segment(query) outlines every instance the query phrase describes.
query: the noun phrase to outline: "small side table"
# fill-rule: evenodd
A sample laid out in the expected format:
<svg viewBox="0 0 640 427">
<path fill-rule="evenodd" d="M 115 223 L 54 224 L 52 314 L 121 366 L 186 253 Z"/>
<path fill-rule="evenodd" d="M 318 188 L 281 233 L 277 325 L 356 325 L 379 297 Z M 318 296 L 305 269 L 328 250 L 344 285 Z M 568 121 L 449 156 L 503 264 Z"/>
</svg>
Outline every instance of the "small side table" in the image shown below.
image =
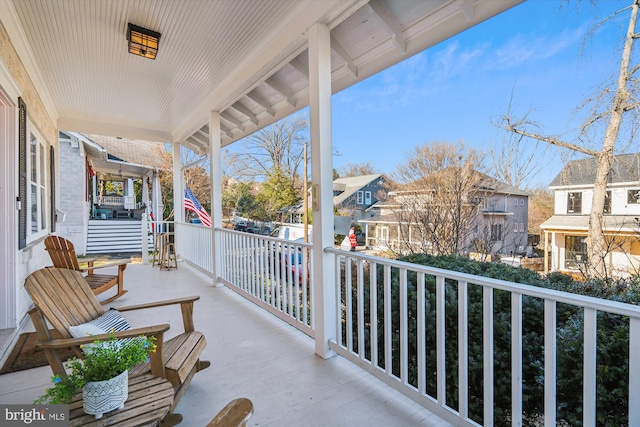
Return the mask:
<svg viewBox="0 0 640 427">
<path fill-rule="evenodd" d="M 128 398 L 123 409 L 105 413 L 100 419 L 96 419 L 94 415 L 85 414 L 82 408 L 82 393 L 77 394 L 70 405 L 69 412 L 70 426 L 109 426 L 116 425 L 127 426 L 157 425 L 166 416 L 174 401 L 174 390 L 171 384 L 165 379 L 149 375 L 142 375 L 129 378 Z"/>
</svg>

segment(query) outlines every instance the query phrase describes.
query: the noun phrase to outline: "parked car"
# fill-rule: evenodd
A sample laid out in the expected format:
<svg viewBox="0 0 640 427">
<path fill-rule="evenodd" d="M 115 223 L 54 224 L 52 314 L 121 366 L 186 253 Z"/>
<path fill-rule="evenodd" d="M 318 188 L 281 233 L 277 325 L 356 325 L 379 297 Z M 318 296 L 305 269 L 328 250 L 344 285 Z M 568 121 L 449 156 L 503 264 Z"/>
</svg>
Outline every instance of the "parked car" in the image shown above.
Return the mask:
<svg viewBox="0 0 640 427">
<path fill-rule="evenodd" d="M 300 283 L 302 280 L 304 270 L 303 267 L 303 259 L 302 248 L 298 246 L 281 243 L 273 242 L 270 247 L 268 256 L 269 262 L 269 269 L 274 268 L 277 276 L 280 276 L 284 269 L 286 277 L 288 274 L 288 270 L 292 271 L 292 277 L 298 276 Z M 303 239 L 300 239 L 295 242 L 301 243 Z M 283 259 L 284 261 L 284 268 L 283 265 Z"/>
<path fill-rule="evenodd" d="M 236 224 L 235 223 L 234 230 L 239 231 L 253 233 L 250 226 L 246 223 L 242 222 L 240 222 Z"/>
</svg>

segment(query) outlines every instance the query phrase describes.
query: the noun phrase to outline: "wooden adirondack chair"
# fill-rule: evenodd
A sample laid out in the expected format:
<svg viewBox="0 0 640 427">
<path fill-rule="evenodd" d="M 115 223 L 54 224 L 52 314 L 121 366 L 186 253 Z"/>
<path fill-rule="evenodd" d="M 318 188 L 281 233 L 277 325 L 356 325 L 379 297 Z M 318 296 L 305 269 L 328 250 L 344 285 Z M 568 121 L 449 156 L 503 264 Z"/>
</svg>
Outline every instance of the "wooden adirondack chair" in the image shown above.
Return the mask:
<svg viewBox="0 0 640 427">
<path fill-rule="evenodd" d="M 73 243 L 68 240 L 58 236 L 50 235 L 45 238 L 45 247 L 55 267 L 75 270 L 86 273 L 85 279 L 93 291 L 96 296 L 117 285 L 117 294 L 101 302 L 103 304 L 109 303 L 128 292 L 124 290 L 123 277 L 124 271 L 131 260 L 129 259 L 97 266 L 94 266 L 95 259 L 86 259 L 79 261 L 76 255 Z M 94 269 L 110 267 L 118 266 L 118 275 L 94 274 Z M 80 267 L 80 264 L 86 264 L 86 267 Z"/>
<path fill-rule="evenodd" d="M 38 270 L 26 278 L 25 286 L 35 305 L 29 312 L 39 339 L 38 346 L 43 349 L 54 374 L 66 375 L 65 369 L 56 349 L 90 343 L 99 338 L 106 338 L 107 334 L 77 338 L 73 338 L 69 332 L 69 327 L 83 324 L 99 317 L 106 312 L 79 271 L 51 267 Z M 194 330 L 193 317 L 193 306 L 200 296 L 193 296 L 157 302 L 117 308 L 119 312 L 153 308 L 179 304 L 185 332 L 163 342 L 164 333 L 169 330 L 169 324 L 164 324 L 132 329 L 115 333 L 116 337 L 123 338 L 143 335 L 156 337 L 157 352 L 151 354 L 150 361 L 133 368 L 129 373 L 130 377 L 151 372 L 155 376 L 166 378 L 174 387 L 175 397 L 170 413 L 174 409 L 195 373 L 209 366 L 210 362 L 198 359 L 206 345 L 206 339 L 202 333 Z M 53 339 L 46 322 L 65 338 Z"/>
<path fill-rule="evenodd" d="M 207 427 L 246 427 L 248 421 L 253 414 L 254 410 L 252 401 L 246 398 L 236 398 L 227 404 L 207 425 Z"/>
</svg>

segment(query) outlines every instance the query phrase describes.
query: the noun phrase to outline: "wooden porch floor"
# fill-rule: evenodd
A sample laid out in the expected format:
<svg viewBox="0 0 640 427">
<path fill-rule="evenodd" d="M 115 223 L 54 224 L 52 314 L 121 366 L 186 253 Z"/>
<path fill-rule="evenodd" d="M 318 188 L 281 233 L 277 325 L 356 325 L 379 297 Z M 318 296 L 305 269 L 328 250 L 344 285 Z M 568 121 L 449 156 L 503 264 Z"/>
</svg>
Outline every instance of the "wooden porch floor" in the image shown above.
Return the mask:
<svg viewBox="0 0 640 427">
<path fill-rule="evenodd" d="M 314 344 L 312 339 L 224 287 L 213 288 L 211 279 L 181 263 L 178 270 L 162 271 L 149 265 L 130 265 L 125 272 L 125 287 L 130 291 L 111 305 L 115 307 L 188 295 L 200 295 L 201 299 L 196 303 L 194 316 L 197 329 L 204 332 L 208 342 L 203 358 L 212 361 L 211 367 L 197 374 L 175 411 L 185 416 L 181 426 L 203 426 L 234 397 L 247 397 L 254 402 L 254 415 L 248 424 L 255 426 L 450 426 L 446 422 L 339 356 L 324 360 L 314 354 Z M 49 366 L 0 376 L 0 403 L 30 403 L 48 387 L 51 373 Z M 155 323 L 170 323 L 174 334 L 182 328 L 179 306 L 145 311 L 143 317 L 126 316 L 132 326 Z"/>
</svg>

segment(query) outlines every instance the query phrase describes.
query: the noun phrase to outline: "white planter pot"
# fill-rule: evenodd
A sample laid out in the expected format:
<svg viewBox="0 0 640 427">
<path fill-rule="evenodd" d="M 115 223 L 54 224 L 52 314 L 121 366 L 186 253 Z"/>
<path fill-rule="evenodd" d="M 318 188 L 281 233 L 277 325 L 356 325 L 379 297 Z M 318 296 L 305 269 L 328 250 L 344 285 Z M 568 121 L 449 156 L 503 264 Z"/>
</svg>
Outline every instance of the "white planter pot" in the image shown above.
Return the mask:
<svg viewBox="0 0 640 427">
<path fill-rule="evenodd" d="M 104 413 L 117 409 L 122 409 L 128 396 L 128 370 L 108 380 L 86 383 L 83 387 L 83 409 L 86 414 L 94 415 L 97 419 L 101 418 Z"/>
</svg>

